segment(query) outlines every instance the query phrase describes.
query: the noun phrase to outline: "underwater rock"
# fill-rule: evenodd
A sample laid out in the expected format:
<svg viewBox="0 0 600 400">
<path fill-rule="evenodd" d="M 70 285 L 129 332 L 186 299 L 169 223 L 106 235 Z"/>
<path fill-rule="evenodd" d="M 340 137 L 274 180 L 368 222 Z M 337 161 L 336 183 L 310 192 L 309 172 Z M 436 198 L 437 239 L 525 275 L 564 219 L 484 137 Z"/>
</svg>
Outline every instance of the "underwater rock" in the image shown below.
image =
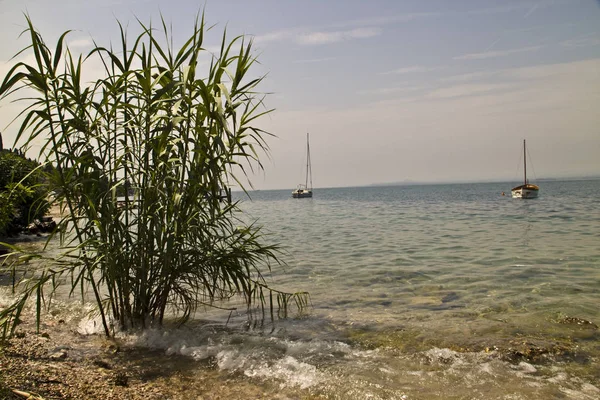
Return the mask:
<svg viewBox="0 0 600 400">
<path fill-rule="evenodd" d="M 459 299 L 459 298 L 458 294 L 454 292 L 450 292 L 441 299 L 442 303 L 445 303 L 452 302 Z"/>
<path fill-rule="evenodd" d="M 537 363 L 541 363 L 554 360 L 562 360 L 585 359 L 585 356 L 577 353 L 573 344 L 548 341 L 524 340 L 526 341 L 516 340 L 511 340 L 509 348 L 499 348 L 499 353 L 504 360 L 515 363 L 519 363 L 523 361 Z"/>
<path fill-rule="evenodd" d="M 410 304 L 414 306 L 438 306 L 442 304 L 442 300 L 440 297 L 428 296 L 415 296 L 417 297 L 412 297 L 410 300 Z"/>
<path fill-rule="evenodd" d="M 121 371 L 120 371 L 116 373 L 115 374 L 113 378 L 113 383 L 117 386 L 128 386 L 128 378 L 127 374 Z"/>
<path fill-rule="evenodd" d="M 595 329 L 598 329 L 598 326 L 590 321 L 583 319 L 575 317 L 570 317 L 568 316 L 558 321 L 558 323 L 565 324 L 573 325 L 577 325 L 583 327 Z"/>
</svg>

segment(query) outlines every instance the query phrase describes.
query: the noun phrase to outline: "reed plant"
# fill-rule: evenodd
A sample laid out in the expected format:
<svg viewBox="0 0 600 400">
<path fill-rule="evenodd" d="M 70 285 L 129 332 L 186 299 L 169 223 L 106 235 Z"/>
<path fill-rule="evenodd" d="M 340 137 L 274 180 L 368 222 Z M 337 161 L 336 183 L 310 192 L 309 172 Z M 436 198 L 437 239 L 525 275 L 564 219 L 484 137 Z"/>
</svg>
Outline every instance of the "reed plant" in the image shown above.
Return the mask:
<svg viewBox="0 0 600 400">
<path fill-rule="evenodd" d="M 176 50 L 170 29 L 162 18 L 159 29 L 139 22 L 140 33 L 132 42 L 119 22 L 120 42 L 117 48 L 96 45 L 86 57 L 72 53 L 66 43 L 68 31 L 61 35 L 53 49 L 48 47 L 28 16 L 25 32 L 31 42 L 22 52 L 32 52 L 35 63 L 17 62 L 0 85 L 0 100 L 23 90 L 26 105 L 19 117 L 18 141 L 25 147 L 41 140 L 43 161 L 54 166 L 48 179 L 64 215 L 59 224 L 60 255 L 44 261 L 46 267 L 16 286 L 16 302 L 0 312 L 4 336 L 12 334 L 26 301 L 33 299 L 37 303 L 38 326 L 42 307 L 61 282 L 69 285 L 71 293 L 94 298 L 106 335 L 112 335 L 112 323 L 123 329 L 148 327 L 174 315 L 183 323 L 202 305 L 222 307 L 221 301 L 242 295 L 246 306 L 272 318 L 286 315 L 291 304 L 303 309 L 308 303 L 308 293 L 289 293 L 272 289 L 262 274 L 279 262 L 279 246 L 267 244 L 259 226 L 242 222 L 238 204 L 223 194 L 233 183 L 244 189 L 249 183 L 247 169 L 262 168 L 259 157 L 268 154 L 267 133 L 255 125 L 259 118 L 272 111 L 264 107 L 264 95 L 256 90 L 263 78 L 251 76 L 251 68 L 257 61 L 252 52 L 252 42 L 241 36 L 229 40 L 224 31 L 218 54 L 209 53 L 203 46 L 207 27 L 203 14 L 196 19 L 191 36 Z M 101 61 L 104 71 L 103 78 L 84 83 L 84 67 L 93 59 Z M 16 274 L 19 264 L 32 258 L 14 248 L 13 257 L 5 258 L 4 269 Z M 206 54 L 208 62 L 203 70 L 199 59 Z"/>
</svg>

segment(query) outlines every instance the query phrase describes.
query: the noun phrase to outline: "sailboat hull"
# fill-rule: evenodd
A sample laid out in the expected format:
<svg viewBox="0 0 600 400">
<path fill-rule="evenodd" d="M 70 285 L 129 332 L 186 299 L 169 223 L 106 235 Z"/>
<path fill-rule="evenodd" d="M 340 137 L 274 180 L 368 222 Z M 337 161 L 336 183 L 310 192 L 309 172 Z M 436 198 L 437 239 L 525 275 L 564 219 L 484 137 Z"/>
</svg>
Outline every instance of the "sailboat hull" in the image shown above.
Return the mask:
<svg viewBox="0 0 600 400">
<path fill-rule="evenodd" d="M 295 198 L 312 198 L 312 191 L 310 190 L 304 190 L 300 189 L 292 192 L 292 197 Z"/>
<path fill-rule="evenodd" d="M 537 198 L 539 193 L 539 188 L 537 185 L 529 184 L 525 184 L 516 187 L 511 190 L 512 198 L 530 199 Z"/>
</svg>

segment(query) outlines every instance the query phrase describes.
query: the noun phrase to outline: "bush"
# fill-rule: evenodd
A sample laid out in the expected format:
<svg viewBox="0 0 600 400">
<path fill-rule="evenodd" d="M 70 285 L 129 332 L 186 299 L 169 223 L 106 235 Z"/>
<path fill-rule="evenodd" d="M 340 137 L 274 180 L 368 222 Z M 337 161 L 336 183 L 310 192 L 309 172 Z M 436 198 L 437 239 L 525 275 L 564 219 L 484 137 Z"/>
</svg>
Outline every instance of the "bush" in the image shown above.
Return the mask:
<svg viewBox="0 0 600 400">
<path fill-rule="evenodd" d="M 23 291 L 19 300 L 0 314 L 7 332 L 29 296 L 37 296 L 38 309 L 46 282 L 59 282 L 61 276 L 68 276 L 74 292 L 80 285 L 82 294 L 89 287 L 95 297 L 106 335 L 110 335 L 110 319 L 123 328 L 161 324 L 168 313 L 177 314 L 184 323 L 200 305 L 211 305 L 241 294 L 249 310 L 255 307 L 275 319 L 275 310 L 285 316 L 291 299 L 302 309 L 308 302 L 307 293 L 286 293 L 269 288 L 261 272 L 278 262 L 278 246 L 265 244 L 259 227 L 242 225 L 237 204 L 221 200 L 221 191 L 234 181 L 243 186 L 235 171 L 261 165 L 257 154 L 268 149 L 264 138 L 269 135 L 254 125 L 257 119 L 268 112 L 256 90 L 262 78 L 248 76 L 254 61 L 249 43 L 241 36 L 228 42 L 224 33 L 219 55 L 213 55 L 205 76 L 201 76 L 198 57 L 206 53 L 203 47 L 205 24 L 203 18 L 197 21 L 191 36 L 178 51 L 163 43 L 172 43 L 163 20 L 164 41 L 160 40 L 153 28 L 140 25 L 142 32 L 130 46 L 121 27 L 122 46 L 118 51 L 97 46 L 87 57 L 101 57 L 107 75 L 87 86 L 81 83 L 82 60 L 63 50 L 66 33 L 59 39 L 53 54 L 28 19 L 28 31 L 36 61 L 34 65 L 16 64 L 0 87 L 0 96 L 6 95 L 17 83 L 38 90 L 35 106 L 25 114 L 19 137 L 26 145 L 36 138 L 46 138 L 47 162 L 57 166 L 50 185 L 68 212 L 62 223 L 61 243 L 70 262 L 62 264 L 58 258 Z M 125 182 L 135 195 L 123 203 L 117 201 L 117 194 L 125 193 Z"/>
<path fill-rule="evenodd" d="M 27 159 L 17 152 L 0 150 L 0 235 L 5 235 L 20 227 L 25 227 L 35 219 L 41 218 L 48 210 L 50 205 L 47 199 L 47 190 L 45 174 L 39 163 Z"/>
<path fill-rule="evenodd" d="M 9 224 L 11 221 L 14 214 L 14 205 L 11 200 L 8 192 L 4 191 L 0 191 L 0 236 L 4 236 L 8 234 L 9 230 Z"/>
</svg>

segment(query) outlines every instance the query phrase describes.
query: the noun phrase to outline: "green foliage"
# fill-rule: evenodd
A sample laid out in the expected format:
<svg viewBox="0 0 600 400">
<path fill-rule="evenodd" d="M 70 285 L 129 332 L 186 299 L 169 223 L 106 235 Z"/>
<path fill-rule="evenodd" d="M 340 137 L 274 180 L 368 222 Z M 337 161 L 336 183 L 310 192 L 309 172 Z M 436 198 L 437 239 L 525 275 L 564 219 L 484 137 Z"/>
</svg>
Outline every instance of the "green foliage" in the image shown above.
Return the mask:
<svg viewBox="0 0 600 400">
<path fill-rule="evenodd" d="M 9 225 L 11 221 L 14 214 L 15 207 L 10 197 L 10 193 L 6 191 L 0 191 L 0 236 L 6 235 L 8 231 Z"/>
<path fill-rule="evenodd" d="M 49 204 L 47 200 L 47 190 L 45 174 L 39 163 L 26 158 L 18 152 L 0 150 L 0 235 L 6 235 L 12 226 L 26 226 L 35 219 L 41 218 L 49 209 Z"/>
<path fill-rule="evenodd" d="M 44 294 L 43 282 L 51 283 L 52 289 L 65 277 L 71 283 L 71 292 L 91 290 L 102 318 L 106 335 L 110 335 L 110 320 L 122 327 L 142 327 L 162 323 L 166 314 L 178 315 L 182 322 L 191 316 L 199 305 L 222 306 L 222 301 L 241 295 L 248 308 L 285 316 L 291 300 L 300 308 L 307 306 L 307 293 L 284 293 L 268 287 L 261 272 L 278 263 L 278 246 L 264 244 L 259 226 L 242 224 L 237 204 L 221 201 L 221 190 L 236 182 L 243 187 L 242 180 L 233 172 L 261 166 L 258 155 L 268 150 L 265 137 L 270 135 L 254 125 L 257 119 L 270 111 L 263 108 L 263 98 L 255 91 L 262 78 L 249 76 L 250 67 L 255 63 L 251 45 L 241 36 L 228 41 L 224 32 L 219 55 L 211 55 L 202 47 L 206 27 L 203 17 L 195 23 L 193 33 L 179 50 L 173 49 L 166 24 L 162 21 L 164 37 L 158 37 L 154 28 L 139 24 L 142 32 L 131 45 L 122 27 L 120 49 L 97 47 L 86 57 L 99 59 L 105 67 L 105 76 L 88 85 L 81 82 L 85 59 L 73 55 L 64 42 L 67 32 L 60 37 L 54 51 L 50 49 L 28 19 L 28 32 L 35 61 L 33 65 L 18 63 L 11 70 L 0 87 L 0 98 L 25 86 L 38 92 L 32 105 L 24 110 L 18 137 L 25 147 L 34 140 L 45 140 L 42 150 L 47 162 L 55 166 L 50 185 L 67 213 L 60 225 L 60 238 L 64 253 L 52 262 L 38 279 L 27 283 L 20 298 L 36 297 L 39 305 Z M 24 302 L 0 313 L 6 326 L 14 321 Z M 206 57 L 211 61 L 201 76 L 199 57 Z M 117 199 L 122 193 L 128 198 L 123 202 Z"/>
<path fill-rule="evenodd" d="M 4 150 L 6 151 L 0 151 L 0 188 L 6 188 L 11 183 L 16 182 L 20 182 L 27 186 L 33 186 L 39 182 L 40 174 L 35 172 L 32 175 L 32 171 L 35 171 L 39 164 L 34 161 L 29 160 L 16 152 Z"/>
</svg>

